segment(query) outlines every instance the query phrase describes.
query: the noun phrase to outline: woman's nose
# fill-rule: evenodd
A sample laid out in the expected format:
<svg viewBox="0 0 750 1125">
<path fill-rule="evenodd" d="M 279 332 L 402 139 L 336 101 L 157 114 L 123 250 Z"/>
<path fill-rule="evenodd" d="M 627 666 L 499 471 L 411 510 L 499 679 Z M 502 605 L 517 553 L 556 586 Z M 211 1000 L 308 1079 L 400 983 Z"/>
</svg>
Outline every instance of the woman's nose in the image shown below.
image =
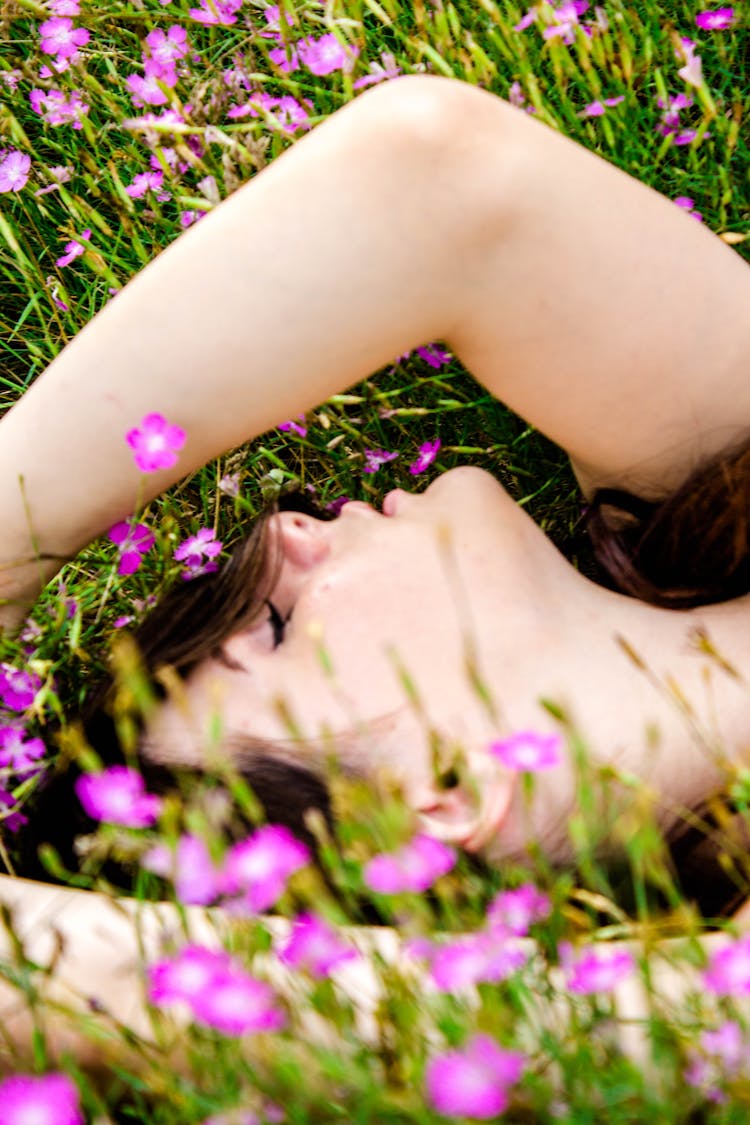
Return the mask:
<svg viewBox="0 0 750 1125">
<path fill-rule="evenodd" d="M 278 532 L 284 560 L 301 570 L 307 570 L 323 561 L 330 552 L 330 525 L 328 521 L 319 520 L 304 513 L 288 511 L 279 513 L 276 517 L 278 524 Z"/>
</svg>

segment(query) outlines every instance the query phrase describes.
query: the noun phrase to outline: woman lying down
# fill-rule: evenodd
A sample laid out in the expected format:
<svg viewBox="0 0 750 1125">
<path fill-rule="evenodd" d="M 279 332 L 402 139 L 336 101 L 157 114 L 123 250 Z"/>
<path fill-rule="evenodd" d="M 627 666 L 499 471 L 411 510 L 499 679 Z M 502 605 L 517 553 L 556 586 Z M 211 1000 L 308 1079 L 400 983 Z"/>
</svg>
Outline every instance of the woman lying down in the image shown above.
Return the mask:
<svg viewBox="0 0 750 1125">
<path fill-rule="evenodd" d="M 538 775 L 530 802 L 515 768 L 486 748 L 525 729 L 551 738 L 561 726 L 541 700 L 555 700 L 576 726 L 596 762 L 648 782 L 666 835 L 722 786 L 750 743 L 750 710 L 741 677 L 720 673 L 710 650 L 741 673 L 750 666 L 748 511 L 750 491 L 750 271 L 739 255 L 652 190 L 483 89 L 449 79 L 411 75 L 371 89 L 332 115 L 152 261 L 55 359 L 0 424 L 0 509 L 3 514 L 2 623 L 12 632 L 60 564 L 133 510 L 137 494 L 147 501 L 213 458 L 359 382 L 415 346 L 441 339 L 489 391 L 566 450 L 589 506 L 591 538 L 614 589 L 594 584 L 571 566 L 492 476 L 470 465 L 443 473 L 423 492 L 392 491 L 381 508 L 350 501 L 333 520 L 292 508 L 268 512 L 220 569 L 167 596 L 135 634 L 150 671 L 173 668 L 172 686 L 142 725 L 136 751 L 145 778 L 177 768 L 199 769 L 218 750 L 262 789 L 274 822 L 293 801 L 288 772 L 318 788 L 332 744 L 340 770 L 364 781 L 395 778 L 413 814 L 415 829 L 497 866 L 523 861 L 535 840 L 556 866 L 573 862 L 567 824 L 576 807 L 574 764 L 565 756 Z M 48 986 L 104 995 L 109 1013 L 126 1022 L 144 1020 L 131 930 L 114 907 L 98 896 L 4 877 L 1 896 L 33 943 L 46 943 L 49 912 L 70 941 Z M 144 477 L 123 437 L 155 413 L 188 435 L 175 460 L 152 438 L 153 470 Z M 40 842 L 54 819 L 76 818 L 72 766 L 64 784 L 52 776 L 38 802 L 56 815 L 33 826 Z M 104 697 L 88 720 L 87 735 L 105 760 L 112 760 L 112 724 Z M 693 705 L 693 737 L 663 683 L 672 681 Z M 153 912 L 168 929 L 175 917 L 167 905 Z M 404 702 L 405 672 L 420 706 Z"/>
</svg>

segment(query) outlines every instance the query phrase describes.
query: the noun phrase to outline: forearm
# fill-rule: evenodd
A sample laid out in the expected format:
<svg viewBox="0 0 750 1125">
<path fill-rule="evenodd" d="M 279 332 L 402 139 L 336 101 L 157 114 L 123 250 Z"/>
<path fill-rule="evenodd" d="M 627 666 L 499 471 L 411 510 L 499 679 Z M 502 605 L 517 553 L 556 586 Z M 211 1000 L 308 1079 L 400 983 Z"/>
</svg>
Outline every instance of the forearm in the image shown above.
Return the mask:
<svg viewBox="0 0 750 1125">
<path fill-rule="evenodd" d="M 443 338 L 455 316 L 463 266 L 460 216 L 471 211 L 459 193 L 459 154 L 442 164 L 439 181 L 420 141 L 418 99 L 425 94 L 418 77 L 365 93 L 312 131 L 149 263 L 65 348 L 0 424 L 0 510 L 4 516 L 1 564 L 35 555 L 19 481 L 22 476 L 29 515 L 41 553 L 66 558 L 132 511 L 139 491 L 146 501 L 210 459 L 359 381 L 419 344 Z M 188 433 L 176 467 L 141 478 L 124 435 L 149 412 L 159 412 Z M 38 582 L 37 567 L 0 569 L 0 596 L 25 596 Z M 46 578 L 62 564 L 54 559 L 45 565 Z"/>
</svg>

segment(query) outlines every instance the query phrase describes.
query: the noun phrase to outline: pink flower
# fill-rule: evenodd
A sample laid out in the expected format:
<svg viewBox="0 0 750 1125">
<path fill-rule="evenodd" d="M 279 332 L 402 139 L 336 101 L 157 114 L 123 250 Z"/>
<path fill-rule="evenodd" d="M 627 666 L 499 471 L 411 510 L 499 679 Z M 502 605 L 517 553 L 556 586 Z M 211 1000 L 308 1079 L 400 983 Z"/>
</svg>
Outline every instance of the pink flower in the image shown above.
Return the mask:
<svg viewBox="0 0 750 1125">
<path fill-rule="evenodd" d="M 139 773 L 127 766 L 111 766 L 98 773 L 85 774 L 78 778 L 75 784 L 75 791 L 86 813 L 94 819 L 133 828 L 141 828 L 153 825 L 161 808 L 161 798 L 145 793 L 145 782 Z"/>
<path fill-rule="evenodd" d="M 389 452 L 385 450 L 375 450 L 365 449 L 365 462 L 363 469 L 363 473 L 374 473 L 383 465 L 399 456 L 398 452 Z"/>
<path fill-rule="evenodd" d="M 3 662 L 0 666 L 0 697 L 5 708 L 14 711 L 25 711 L 31 706 L 41 685 L 41 680 L 36 674 L 17 669 Z"/>
<path fill-rule="evenodd" d="M 518 888 L 498 893 L 488 907 L 487 916 L 488 923 L 493 931 L 498 929 L 517 936 L 523 936 L 527 934 L 531 924 L 549 917 L 551 906 L 550 899 L 532 884 L 526 884 Z"/>
<path fill-rule="evenodd" d="M 429 888 L 438 878 L 452 869 L 456 861 L 456 851 L 435 838 L 419 833 L 397 853 L 386 853 L 375 856 L 366 866 L 364 873 L 365 882 L 372 890 L 386 894 L 409 892 L 419 893 Z"/>
<path fill-rule="evenodd" d="M 276 1031 L 285 1025 L 285 1014 L 273 1005 L 275 998 L 271 988 L 265 983 L 250 976 L 241 969 L 234 968 L 216 975 L 210 985 L 193 997 L 192 1008 L 197 1021 L 230 1036 L 239 1036 L 249 1033 Z"/>
<path fill-rule="evenodd" d="M 56 267 L 60 268 L 64 268 L 72 261 L 83 254 L 85 250 L 84 244 L 76 240 L 72 240 L 65 244 L 65 251 L 64 255 L 57 259 L 55 263 Z M 81 238 L 86 241 L 90 240 L 92 231 L 89 227 L 81 233 Z"/>
<path fill-rule="evenodd" d="M 561 737 L 555 734 L 542 735 L 532 731 L 523 731 L 515 734 L 506 739 L 493 742 L 490 747 L 490 753 L 501 760 L 509 768 L 526 772 L 536 772 L 554 767 L 560 763 Z"/>
<path fill-rule="evenodd" d="M 635 965 L 632 954 L 628 950 L 609 949 L 605 947 L 586 949 L 576 958 L 569 943 L 560 943 L 561 963 L 567 974 L 567 987 L 570 992 L 586 994 L 597 992 L 610 992 L 626 977 L 634 971 Z"/>
<path fill-rule="evenodd" d="M 346 496 L 340 496 L 325 505 L 325 509 L 335 515 L 339 515 L 341 510 L 345 504 L 349 502 L 350 498 Z"/>
<path fill-rule="evenodd" d="M 184 568 L 182 574 L 183 579 L 189 579 L 218 570 L 218 565 L 212 560 L 221 553 L 223 546 L 220 540 L 215 539 L 213 531 L 209 528 L 202 528 L 194 535 L 187 538 L 176 549 L 173 556 L 176 561 L 184 562 Z"/>
<path fill-rule="evenodd" d="M 426 1081 L 428 1098 L 435 1109 L 446 1116 L 485 1119 L 493 1118 L 504 1112 L 508 1104 L 508 1088 L 520 1079 L 526 1059 L 522 1054 L 505 1050 L 489 1035 L 475 1035 L 462 1050 L 451 1051 L 434 1058 L 426 1069 Z"/>
<path fill-rule="evenodd" d="M 0 1125 L 83 1125 L 84 1119 L 81 1112 L 78 1092 L 74 1083 L 67 1075 L 54 1073 L 44 1076 L 17 1075 L 0 1082 Z"/>
<path fill-rule="evenodd" d="M 412 475 L 416 475 L 425 471 L 434 461 L 441 446 L 440 438 L 434 441 L 422 444 L 419 448 L 419 458 L 409 466 L 409 470 Z"/>
<path fill-rule="evenodd" d="M 359 53 L 359 47 L 349 45 L 349 57 L 333 33 L 329 33 L 316 40 L 310 37 L 298 41 L 296 45 L 302 63 L 316 76 L 326 75 L 336 70 L 350 72 Z"/>
<path fill-rule="evenodd" d="M 156 845 L 144 855 L 141 862 L 145 869 L 166 878 L 174 878 L 176 896 L 183 904 L 208 905 L 217 899 L 221 890 L 221 872 L 214 864 L 205 843 L 198 837 L 190 834 L 181 836 L 174 854 L 165 844 Z"/>
<path fill-rule="evenodd" d="M 242 904 L 254 913 L 268 909 L 275 904 L 284 892 L 287 880 L 293 873 L 307 865 L 310 858 L 309 850 L 286 827 L 278 825 L 264 825 L 247 839 L 232 846 L 225 857 L 222 884 L 223 893 L 230 895 L 243 894 Z"/>
<path fill-rule="evenodd" d="M 716 30 L 721 30 L 731 26 L 734 22 L 734 12 L 732 7 L 711 10 L 707 10 L 696 15 L 695 20 L 696 25 L 701 29 Z"/>
<path fill-rule="evenodd" d="M 214 951 L 196 944 L 189 944 L 184 947 L 177 956 L 157 962 L 148 968 L 149 986 L 148 993 L 150 1001 L 160 1007 L 180 1002 L 187 1002 L 191 1006 L 196 997 L 212 986 L 214 979 L 233 968 L 231 958 L 225 951 Z"/>
<path fill-rule="evenodd" d="M 4 789 L 0 788 L 0 828 L 4 828 L 12 832 L 16 832 L 19 828 L 28 823 L 28 818 L 18 810 L 18 803 L 16 798 L 9 792 Z M 15 808 L 16 811 L 8 811 Z"/>
<path fill-rule="evenodd" d="M 138 523 L 133 526 L 126 520 L 113 525 L 108 532 L 108 539 L 119 546 L 119 556 L 118 575 L 128 575 L 134 573 L 140 568 L 142 557 L 153 545 L 155 541 L 154 533 L 144 524 Z"/>
<path fill-rule="evenodd" d="M 292 420 L 283 422 L 278 425 L 277 429 L 283 432 L 293 431 L 302 437 L 305 437 L 308 431 L 306 427 L 299 423 L 304 423 L 304 414 L 298 415 L 299 422 Z"/>
<path fill-rule="evenodd" d="M 48 0 L 47 7 L 55 16 L 67 16 L 74 17 L 79 15 L 79 0 Z"/>
<path fill-rule="evenodd" d="M 353 89 L 359 89 L 388 80 L 397 79 L 403 72 L 397 64 L 393 55 L 388 52 L 381 52 L 382 66 L 380 62 L 374 61 L 369 64 L 369 73 L 353 83 Z"/>
<path fill-rule="evenodd" d="M 53 191 L 58 190 L 61 184 L 70 181 L 71 177 L 71 170 L 66 166 L 50 166 L 47 171 L 53 182 L 45 187 L 38 189 L 34 192 L 35 197 L 47 194 Z"/>
<path fill-rule="evenodd" d="M 132 198 L 140 198 L 146 195 L 148 191 L 156 191 L 163 185 L 163 173 L 160 171 L 149 171 L 147 172 L 139 173 L 135 175 L 131 184 L 125 187 L 126 193 Z"/>
<path fill-rule="evenodd" d="M 293 968 L 304 968 L 313 976 L 320 978 L 329 976 L 334 968 L 359 956 L 357 950 L 341 941 L 335 931 L 321 918 L 311 912 L 304 912 L 296 917 L 290 937 L 279 954 L 279 959 L 286 965 Z"/>
<path fill-rule="evenodd" d="M 161 29 L 153 29 L 145 39 L 152 58 L 164 67 L 170 67 L 176 61 L 188 54 L 189 48 L 186 29 L 178 25 L 171 25 L 166 32 Z"/>
<path fill-rule="evenodd" d="M 178 460 L 177 453 L 184 445 L 186 438 L 185 431 L 178 426 L 171 424 L 159 413 L 150 413 L 143 418 L 139 428 L 131 429 L 126 435 L 126 441 L 134 451 L 135 464 L 143 472 L 151 472 L 171 468 Z"/>
<path fill-rule="evenodd" d="M 27 183 L 31 162 L 30 156 L 17 150 L 9 150 L 0 162 L 0 193 L 20 191 Z"/>
<path fill-rule="evenodd" d="M 242 0 L 200 0 L 201 8 L 189 8 L 189 14 L 192 19 L 203 24 L 211 24 L 230 25 L 236 22 L 236 13 L 242 5 Z"/>
<path fill-rule="evenodd" d="M 705 987 L 718 995 L 740 996 L 750 994 L 750 935 L 746 935 L 714 953 L 711 958 L 709 968 L 702 973 Z"/>
<path fill-rule="evenodd" d="M 218 489 L 225 494 L 234 498 L 238 497 L 240 492 L 240 476 L 238 472 L 223 475 L 218 484 Z"/>
<path fill-rule="evenodd" d="M 54 126 L 63 124 L 72 123 L 74 128 L 79 130 L 83 127 L 80 118 L 89 112 L 90 106 L 83 101 L 79 91 L 73 91 L 68 98 L 59 90 L 53 89 L 46 92 L 37 88 L 30 90 L 29 97 L 30 103 L 34 112 L 42 116 L 45 121 Z"/>
<path fill-rule="evenodd" d="M 50 55 L 65 59 L 75 54 L 78 48 L 86 44 L 90 37 L 89 31 L 83 28 L 73 28 L 72 19 L 64 17 L 54 17 L 40 25 L 39 30 L 41 37 L 41 47 L 44 52 Z"/>
<path fill-rule="evenodd" d="M 678 70 L 678 74 L 689 84 L 695 87 L 700 87 L 703 83 L 701 57 L 695 54 L 695 44 L 688 37 L 681 37 L 681 47 L 674 51 L 676 58 L 684 60 L 685 66 Z"/>
<path fill-rule="evenodd" d="M 26 732 L 22 727 L 4 726 L 0 728 L 0 767 L 9 768 L 20 777 L 31 776 L 41 771 L 42 767 L 36 764 L 39 760 L 45 756 L 46 748 L 41 739 L 37 738 L 25 739 Z"/>
<path fill-rule="evenodd" d="M 457 940 L 441 947 L 432 956 L 431 977 L 439 989 L 450 992 L 482 982 L 498 982 L 506 979 L 526 963 L 529 955 L 516 940 L 494 933 L 481 932 Z"/>
</svg>

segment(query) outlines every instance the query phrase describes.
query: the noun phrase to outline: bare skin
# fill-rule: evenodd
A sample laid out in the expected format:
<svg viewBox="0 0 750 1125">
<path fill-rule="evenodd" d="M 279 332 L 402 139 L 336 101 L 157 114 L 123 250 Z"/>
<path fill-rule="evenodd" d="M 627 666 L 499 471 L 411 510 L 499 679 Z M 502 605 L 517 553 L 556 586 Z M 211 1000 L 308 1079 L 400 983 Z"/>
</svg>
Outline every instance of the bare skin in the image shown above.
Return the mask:
<svg viewBox="0 0 750 1125">
<path fill-rule="evenodd" d="M 584 491 L 605 483 L 652 495 L 680 481 L 697 460 L 734 440 L 750 410 L 748 381 L 750 270 L 736 253 L 658 194 L 492 95 L 454 80 L 413 76 L 370 90 L 315 129 L 151 263 L 68 345 L 0 425 L 0 509 L 3 513 L 2 624 L 16 627 L 41 586 L 67 558 L 132 510 L 137 496 L 148 500 L 213 457 L 361 380 L 417 345 L 443 340 L 482 384 L 568 451 Z M 189 439 L 176 468 L 141 478 L 122 436 L 152 410 L 185 428 Z M 688 668 L 686 645 L 697 615 L 655 610 L 621 599 L 619 624 L 642 639 L 657 637 L 663 664 Z M 577 682 L 595 670 L 607 682 L 625 673 L 622 653 L 614 644 L 609 614 L 615 602 L 570 580 L 590 638 L 608 645 L 606 660 L 581 645 Z M 700 624 L 741 661 L 745 656 L 747 599 L 699 611 Z M 739 692 L 724 712 L 736 748 L 748 744 Z"/>
</svg>

